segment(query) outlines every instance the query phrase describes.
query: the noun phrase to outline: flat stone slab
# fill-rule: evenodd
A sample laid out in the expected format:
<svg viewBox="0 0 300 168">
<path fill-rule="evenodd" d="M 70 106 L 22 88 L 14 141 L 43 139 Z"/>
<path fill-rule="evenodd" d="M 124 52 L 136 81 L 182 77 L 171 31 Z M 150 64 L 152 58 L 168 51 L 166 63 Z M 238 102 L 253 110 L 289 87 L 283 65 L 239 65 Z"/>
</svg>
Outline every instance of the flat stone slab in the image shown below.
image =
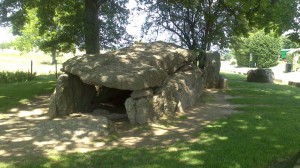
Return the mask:
<svg viewBox="0 0 300 168">
<path fill-rule="evenodd" d="M 105 86 L 107 87 L 125 90 L 140 90 L 152 87 L 157 87 L 161 86 L 168 76 L 168 74 L 173 74 L 181 67 L 195 60 L 197 55 L 193 51 L 181 48 L 181 47 L 170 43 L 160 42 L 154 42 L 152 43 L 146 43 L 134 44 L 133 46 L 114 51 L 108 52 L 104 54 L 86 55 L 74 57 L 63 63 L 62 71 L 68 73 L 79 76 L 82 81 L 87 84 L 99 86 Z"/>
</svg>

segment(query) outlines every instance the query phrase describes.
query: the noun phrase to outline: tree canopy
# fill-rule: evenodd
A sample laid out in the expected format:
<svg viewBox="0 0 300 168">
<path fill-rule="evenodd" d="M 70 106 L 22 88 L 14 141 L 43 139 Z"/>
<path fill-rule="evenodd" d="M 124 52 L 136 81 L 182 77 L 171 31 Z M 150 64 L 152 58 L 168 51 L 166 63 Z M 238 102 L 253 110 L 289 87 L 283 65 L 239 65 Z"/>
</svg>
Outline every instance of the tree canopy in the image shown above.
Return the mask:
<svg viewBox="0 0 300 168">
<path fill-rule="evenodd" d="M 246 35 L 253 27 L 260 28 L 264 28 L 266 32 L 272 30 L 279 34 L 289 29 L 294 22 L 294 18 L 297 13 L 297 5 L 299 4 L 299 0 L 255 0 L 250 1 L 230 0 L 158 0 L 139 0 L 144 7 L 139 8 L 147 13 L 147 18 L 142 30 L 146 33 L 158 32 L 161 30 L 169 31 L 182 45 L 190 49 L 206 51 L 211 49 L 211 45 L 215 45 L 222 48 L 228 45 L 234 35 Z"/>
<path fill-rule="evenodd" d="M 282 37 L 276 37 L 274 33 L 265 34 L 265 32 L 261 30 L 251 33 L 250 32 L 250 36 L 246 38 L 245 37 L 239 38 L 237 39 L 238 43 L 236 43 L 233 47 L 234 53 L 237 60 L 238 65 L 241 66 L 253 66 L 254 62 L 258 68 L 269 68 L 274 66 L 278 64 L 278 62 L 280 51 L 288 40 Z M 252 63 L 252 65 L 249 64 Z M 251 54 L 251 59 L 250 57 Z"/>
<path fill-rule="evenodd" d="M 38 34 L 44 38 L 41 38 L 39 47 L 45 51 L 62 49 L 67 50 L 73 49 L 75 45 L 82 49 L 84 48 L 87 53 L 98 53 L 100 49 L 114 48 L 126 43 L 125 39 L 130 40 L 131 38 L 127 33 L 125 27 L 126 26 L 129 13 L 125 6 L 128 0 L 81 0 L 77 1 L 67 0 L 63 1 L 55 0 L 0 0 L 1 15 L 1 24 L 12 26 L 14 34 L 24 35 L 24 30 L 30 21 L 30 10 L 36 10 Z"/>
</svg>

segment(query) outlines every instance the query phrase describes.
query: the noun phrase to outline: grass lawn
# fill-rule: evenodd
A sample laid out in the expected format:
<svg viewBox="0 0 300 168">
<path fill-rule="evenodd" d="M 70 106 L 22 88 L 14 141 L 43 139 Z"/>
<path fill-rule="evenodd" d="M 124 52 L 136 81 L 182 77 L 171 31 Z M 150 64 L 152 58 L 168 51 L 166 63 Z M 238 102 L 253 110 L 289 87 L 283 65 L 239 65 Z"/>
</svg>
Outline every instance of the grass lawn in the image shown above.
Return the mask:
<svg viewBox="0 0 300 168">
<path fill-rule="evenodd" d="M 159 147 L 149 149 L 145 148 L 130 149 L 128 148 L 116 148 L 85 153 L 63 154 L 57 154 L 49 156 L 31 156 L 21 161 L 12 159 L 10 163 L 0 163 L 0 167 L 67 167 L 131 167 L 136 168 L 141 167 L 150 168 L 167 167 L 172 168 L 176 167 L 180 168 L 193 167 L 208 167 L 212 168 L 223 167 L 246 167 L 265 168 L 272 164 L 276 161 L 288 158 L 296 154 L 300 149 L 300 89 L 289 86 L 281 85 L 250 83 L 245 82 L 245 76 L 226 74 L 229 81 L 229 88 L 226 93 L 236 97 L 229 101 L 234 104 L 243 104 L 238 109 L 243 113 L 234 114 L 227 118 L 219 120 L 209 125 L 200 132 L 199 130 L 197 141 L 192 143 L 181 142 L 165 148 Z"/>
<path fill-rule="evenodd" d="M 31 99 L 38 95 L 49 93 L 53 92 L 55 86 L 56 80 L 54 75 L 50 75 L 44 76 L 46 75 L 42 76 L 38 76 L 35 80 L 27 82 L 15 83 L 0 83 L 0 113 L 2 112 L 6 112 L 11 108 L 16 107 L 19 105 L 28 103 L 30 99 Z"/>
</svg>

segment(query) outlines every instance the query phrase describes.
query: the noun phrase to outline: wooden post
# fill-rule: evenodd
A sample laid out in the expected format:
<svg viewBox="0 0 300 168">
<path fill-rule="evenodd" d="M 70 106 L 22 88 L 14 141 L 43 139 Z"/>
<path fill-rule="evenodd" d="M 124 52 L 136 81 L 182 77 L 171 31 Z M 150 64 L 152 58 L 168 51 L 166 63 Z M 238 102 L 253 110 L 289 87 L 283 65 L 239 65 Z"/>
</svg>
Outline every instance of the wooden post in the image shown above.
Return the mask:
<svg viewBox="0 0 300 168">
<path fill-rule="evenodd" d="M 219 82 L 219 88 L 222 89 L 227 89 L 228 85 L 228 81 L 224 76 L 220 75 Z"/>
</svg>

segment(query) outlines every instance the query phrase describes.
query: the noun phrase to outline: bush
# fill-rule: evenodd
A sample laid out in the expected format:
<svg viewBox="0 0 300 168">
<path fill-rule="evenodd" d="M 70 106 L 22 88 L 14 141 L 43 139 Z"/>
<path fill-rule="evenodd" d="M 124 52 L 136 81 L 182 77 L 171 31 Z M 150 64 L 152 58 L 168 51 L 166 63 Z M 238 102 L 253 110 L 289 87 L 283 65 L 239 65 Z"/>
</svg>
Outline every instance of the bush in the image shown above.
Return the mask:
<svg viewBox="0 0 300 168">
<path fill-rule="evenodd" d="M 250 40 L 246 38 L 238 38 L 240 39 L 235 39 L 237 40 L 235 44 L 234 46 L 233 44 L 233 55 L 234 55 L 237 62 L 237 65 L 242 67 L 246 67 L 249 66 L 249 56 L 250 52 L 248 47 L 245 44 Z"/>
<path fill-rule="evenodd" d="M 25 82 L 33 80 L 36 76 L 36 73 L 32 74 L 28 72 L 19 71 L 13 72 L 3 71 L 1 72 L 0 73 L 0 83 L 6 83 L 21 82 Z"/>
<path fill-rule="evenodd" d="M 255 62 L 258 68 L 267 68 L 278 65 L 278 58 L 282 46 L 282 42 L 281 38 L 277 38 L 271 34 L 266 34 L 262 31 L 258 31 L 258 32 L 252 34 L 247 38 L 241 38 L 234 48 L 236 58 L 239 66 L 249 66 L 249 61 L 250 53 L 252 53 L 253 57 L 253 62 Z"/>
</svg>

